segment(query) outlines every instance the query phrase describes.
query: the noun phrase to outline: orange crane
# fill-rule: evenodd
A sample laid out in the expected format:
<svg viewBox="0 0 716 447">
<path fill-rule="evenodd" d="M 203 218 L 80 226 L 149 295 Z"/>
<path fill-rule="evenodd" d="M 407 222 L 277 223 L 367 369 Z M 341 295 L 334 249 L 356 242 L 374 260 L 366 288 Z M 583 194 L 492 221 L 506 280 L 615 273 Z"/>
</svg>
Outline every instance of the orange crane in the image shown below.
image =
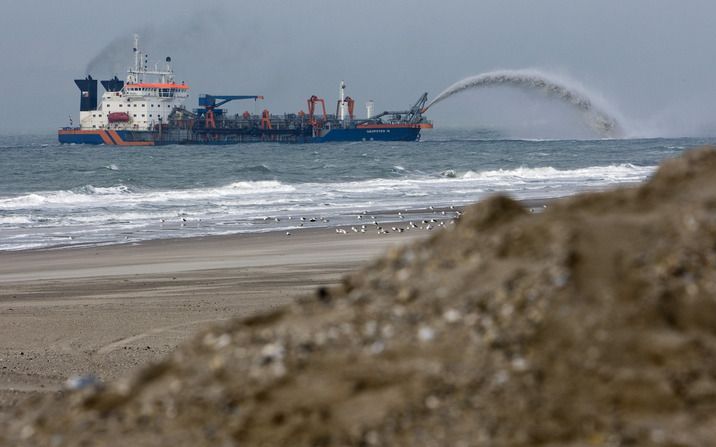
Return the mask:
<svg viewBox="0 0 716 447">
<path fill-rule="evenodd" d="M 315 128 L 318 123 L 314 115 L 316 103 L 320 103 L 322 107 L 323 117 L 323 122 L 327 121 L 327 115 L 326 110 L 325 103 L 324 99 L 320 98 L 313 94 L 308 100 L 309 121 Z"/>
</svg>

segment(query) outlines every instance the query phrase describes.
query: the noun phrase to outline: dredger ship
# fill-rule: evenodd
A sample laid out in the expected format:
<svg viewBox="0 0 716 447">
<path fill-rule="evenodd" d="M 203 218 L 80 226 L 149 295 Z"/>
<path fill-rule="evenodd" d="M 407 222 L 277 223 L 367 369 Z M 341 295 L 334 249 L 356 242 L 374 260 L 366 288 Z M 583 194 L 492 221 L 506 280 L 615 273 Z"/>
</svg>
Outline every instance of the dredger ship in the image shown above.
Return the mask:
<svg viewBox="0 0 716 447">
<path fill-rule="evenodd" d="M 325 100 L 315 95 L 307 99 L 307 111 L 276 115 L 265 109 L 260 114 L 247 112 L 232 115 L 220 107 L 231 101 L 242 100 L 259 101 L 265 99 L 259 95 L 199 95 L 197 109 L 189 110 L 183 104 L 189 95 L 190 85 L 176 81 L 169 56 L 161 69 L 157 64 L 151 70 L 148 66 L 148 56 L 139 49 L 139 38 L 134 36 L 134 66 L 130 68 L 125 81 L 116 78 L 100 81 L 104 91 L 98 104 L 98 81 L 89 76 L 74 81 L 81 92 L 79 127 L 65 127 L 58 131 L 59 142 L 71 144 L 99 144 L 125 146 L 141 146 L 175 144 L 233 144 L 245 142 L 276 142 L 299 143 L 342 141 L 418 141 L 422 129 L 432 128 L 432 123 L 423 116 L 428 93 L 423 94 L 410 109 L 401 111 L 387 111 L 373 115 L 374 101 L 366 102 L 366 117 L 361 119 L 354 116 L 355 101 L 345 94 L 346 84 L 341 80 L 335 114 L 328 114 Z"/>
</svg>

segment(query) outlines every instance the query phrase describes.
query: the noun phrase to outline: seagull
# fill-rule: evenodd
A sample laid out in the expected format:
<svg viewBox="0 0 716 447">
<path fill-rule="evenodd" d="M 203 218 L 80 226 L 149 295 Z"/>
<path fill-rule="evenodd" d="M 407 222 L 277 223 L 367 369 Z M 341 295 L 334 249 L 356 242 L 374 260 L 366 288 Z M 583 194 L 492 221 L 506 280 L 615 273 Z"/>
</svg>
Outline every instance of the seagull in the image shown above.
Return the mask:
<svg viewBox="0 0 716 447">
<path fill-rule="evenodd" d="M 277 217 L 275 218 L 274 219 L 275 222 L 280 222 L 280 218 Z"/>
<path fill-rule="evenodd" d="M 286 232 L 286 234 L 287 236 L 291 236 L 291 232 Z"/>
</svg>

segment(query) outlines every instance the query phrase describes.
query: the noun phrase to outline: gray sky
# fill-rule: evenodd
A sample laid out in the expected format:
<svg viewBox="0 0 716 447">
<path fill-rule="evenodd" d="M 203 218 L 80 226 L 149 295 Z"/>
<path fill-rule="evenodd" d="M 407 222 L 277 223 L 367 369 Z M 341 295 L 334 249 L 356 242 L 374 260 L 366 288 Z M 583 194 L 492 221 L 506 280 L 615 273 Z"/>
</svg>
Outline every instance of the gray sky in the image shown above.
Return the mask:
<svg viewBox="0 0 716 447">
<path fill-rule="evenodd" d="M 554 73 L 576 80 L 623 116 L 628 128 L 642 135 L 716 135 L 716 3 L 711 0 L 575 0 L 311 1 L 151 1 L 27 0 L 5 4 L 0 19 L 0 99 L 0 133 L 47 132 L 68 124 L 68 115 L 78 116 L 79 94 L 72 80 L 83 75 L 92 60 L 93 77 L 104 79 L 116 73 L 122 79 L 131 60 L 131 33 L 138 32 L 144 36 L 143 47 L 153 61 L 172 55 L 177 76 L 193 88 L 187 106 L 194 107 L 198 93 L 266 95 L 265 107 L 276 113 L 305 110 L 306 98 L 317 93 L 334 106 L 340 79 L 344 79 L 361 115 L 365 100 L 375 99 L 377 110 L 407 107 L 425 90 L 433 97 L 454 81 L 489 70 L 531 68 Z M 537 94 L 501 88 L 461 94 L 439 104 L 428 113 L 438 126 L 498 127 L 517 136 L 553 137 L 589 134 L 570 108 Z M 233 105 L 231 111 L 254 110 L 253 103 Z"/>
</svg>

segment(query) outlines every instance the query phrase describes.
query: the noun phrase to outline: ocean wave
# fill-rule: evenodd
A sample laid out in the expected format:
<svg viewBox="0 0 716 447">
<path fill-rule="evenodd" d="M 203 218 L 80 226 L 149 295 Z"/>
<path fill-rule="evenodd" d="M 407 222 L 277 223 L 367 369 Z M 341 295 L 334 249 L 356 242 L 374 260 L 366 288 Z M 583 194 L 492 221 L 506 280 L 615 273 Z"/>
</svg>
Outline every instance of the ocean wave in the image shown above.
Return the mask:
<svg viewBox="0 0 716 447">
<path fill-rule="evenodd" d="M 650 174 L 655 170 L 657 166 L 637 166 L 627 163 L 617 165 L 599 166 L 562 170 L 551 167 L 541 167 L 533 168 L 523 167 L 507 170 L 503 169 L 482 171 L 478 172 L 469 171 L 462 175 L 462 179 L 473 180 L 498 180 L 502 181 L 529 180 L 582 179 L 582 180 L 597 179 L 620 181 L 629 181 L 633 179 L 642 179 Z"/>
<path fill-rule="evenodd" d="M 155 204 L 188 201 L 203 201 L 230 196 L 236 196 L 272 193 L 289 193 L 295 191 L 295 186 L 276 181 L 238 181 L 222 187 L 148 191 L 140 191 L 123 184 L 107 187 L 99 187 L 91 185 L 85 185 L 74 190 L 68 190 L 35 192 L 10 198 L 0 198 L 0 210 L 9 210 L 63 207 L 78 207 L 95 206 L 106 207 L 127 205 Z"/>
<path fill-rule="evenodd" d="M 32 218 L 25 216 L 9 215 L 11 216 L 0 216 L 0 226 L 15 225 L 29 224 L 33 222 Z"/>
<path fill-rule="evenodd" d="M 379 199 L 393 196 L 397 197 L 432 192 L 435 196 L 450 195 L 451 188 L 495 190 L 504 189 L 511 191 L 517 190 L 527 184 L 543 183 L 551 186 L 570 185 L 579 183 L 599 185 L 643 180 L 654 171 L 655 166 L 638 166 L 631 164 L 612 165 L 561 170 L 553 167 L 525 167 L 457 173 L 451 169 L 445 170 L 437 175 L 409 175 L 398 178 L 384 178 L 328 183 L 286 183 L 276 180 L 254 181 L 240 181 L 217 187 L 164 190 L 143 190 L 122 184 L 103 187 L 87 185 L 71 190 L 36 192 L 14 197 L 0 198 L 0 209 L 9 211 L 66 208 L 80 209 L 84 208 L 121 209 L 140 207 L 155 209 L 165 206 L 223 206 L 227 207 L 276 205 L 294 202 L 311 204 L 318 198 L 352 202 L 361 198 Z"/>
<path fill-rule="evenodd" d="M 239 169 L 240 172 L 259 173 L 269 173 L 273 172 L 270 167 L 269 167 L 264 164 L 258 164 L 260 165 L 249 166 L 243 167 Z"/>
</svg>

